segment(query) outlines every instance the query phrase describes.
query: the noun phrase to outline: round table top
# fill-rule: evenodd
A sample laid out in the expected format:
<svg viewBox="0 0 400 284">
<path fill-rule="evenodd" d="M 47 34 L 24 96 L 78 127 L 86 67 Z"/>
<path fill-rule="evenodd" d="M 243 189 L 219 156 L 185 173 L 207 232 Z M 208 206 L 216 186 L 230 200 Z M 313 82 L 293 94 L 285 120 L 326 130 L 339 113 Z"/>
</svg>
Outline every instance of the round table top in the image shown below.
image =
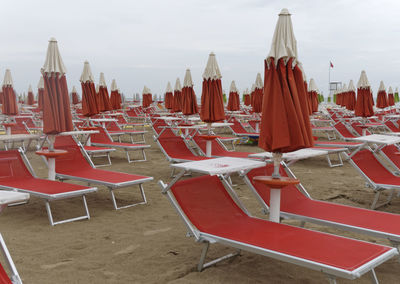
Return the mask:
<svg viewBox="0 0 400 284">
<path fill-rule="evenodd" d="M 283 188 L 289 185 L 294 185 L 299 183 L 300 181 L 297 179 L 286 177 L 275 178 L 271 176 L 257 176 L 252 179 L 256 182 L 262 183 L 272 188 L 282 189 Z"/>
<path fill-rule="evenodd" d="M 39 150 L 35 152 L 36 154 L 44 156 L 47 158 L 55 158 L 68 153 L 66 150 L 64 150 L 54 149 L 53 151 L 47 150 Z"/>
</svg>

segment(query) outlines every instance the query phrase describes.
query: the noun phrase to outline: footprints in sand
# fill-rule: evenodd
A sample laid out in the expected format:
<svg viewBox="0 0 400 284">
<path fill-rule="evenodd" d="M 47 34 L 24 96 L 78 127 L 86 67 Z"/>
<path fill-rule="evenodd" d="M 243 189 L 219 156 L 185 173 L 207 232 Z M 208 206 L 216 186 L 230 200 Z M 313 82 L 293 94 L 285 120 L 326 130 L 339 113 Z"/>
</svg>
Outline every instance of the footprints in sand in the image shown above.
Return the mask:
<svg viewBox="0 0 400 284">
<path fill-rule="evenodd" d="M 64 260 L 60 262 L 52 264 L 43 265 L 39 266 L 43 269 L 47 270 L 56 268 L 60 266 L 66 265 L 74 261 L 71 259 L 67 259 L 65 260 Z"/>
<path fill-rule="evenodd" d="M 113 254 L 116 256 L 118 255 L 129 254 L 133 252 L 133 251 L 140 247 L 140 244 L 135 244 L 137 245 L 131 245 Z"/>
<path fill-rule="evenodd" d="M 168 228 L 163 228 L 155 230 L 149 230 L 144 232 L 143 235 L 146 236 L 150 236 L 169 231 L 173 228 L 169 227 L 166 227 Z"/>
</svg>

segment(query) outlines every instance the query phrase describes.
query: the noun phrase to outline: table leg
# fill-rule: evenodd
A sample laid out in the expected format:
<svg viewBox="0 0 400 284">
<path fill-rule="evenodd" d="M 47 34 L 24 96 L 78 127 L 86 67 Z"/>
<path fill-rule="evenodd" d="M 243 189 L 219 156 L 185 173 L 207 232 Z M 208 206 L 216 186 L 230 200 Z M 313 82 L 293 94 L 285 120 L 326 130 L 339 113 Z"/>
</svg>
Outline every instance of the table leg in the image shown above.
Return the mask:
<svg viewBox="0 0 400 284">
<path fill-rule="evenodd" d="M 269 216 L 269 220 L 273 222 L 279 223 L 280 221 L 280 205 L 281 189 L 277 189 L 271 188 L 270 191 L 270 201 Z"/>
<path fill-rule="evenodd" d="M 212 141 L 208 140 L 206 142 L 206 155 L 207 157 L 211 157 L 212 149 Z"/>
<path fill-rule="evenodd" d="M 55 180 L 55 158 L 48 158 L 48 179 L 51 180 Z"/>
</svg>

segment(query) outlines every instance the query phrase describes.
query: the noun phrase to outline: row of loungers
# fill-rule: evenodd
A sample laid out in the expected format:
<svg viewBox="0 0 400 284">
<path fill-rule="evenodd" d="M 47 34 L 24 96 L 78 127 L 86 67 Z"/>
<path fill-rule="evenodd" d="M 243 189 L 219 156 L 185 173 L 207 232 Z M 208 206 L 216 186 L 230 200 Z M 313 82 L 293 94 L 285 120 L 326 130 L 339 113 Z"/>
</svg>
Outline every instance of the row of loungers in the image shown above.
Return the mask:
<svg viewBox="0 0 400 284">
<path fill-rule="evenodd" d="M 50 224 L 54 225 L 84 219 L 90 219 L 86 198 L 87 194 L 97 191 L 97 187 L 90 187 L 37 178 L 30 164 L 22 150 L 11 150 L 7 151 L 0 151 L 0 189 L 13 190 L 29 193 L 44 200 Z M 151 177 L 108 171 L 95 168 L 88 157 L 84 157 L 83 147 L 70 136 L 57 136 L 55 144 L 56 149 L 68 150 L 67 154 L 56 159 L 56 175 L 60 180 L 64 180 L 68 179 L 82 181 L 95 186 L 102 185 L 109 189 L 114 208 L 119 209 L 147 203 L 143 187 L 143 183 L 150 181 L 154 178 Z M 81 196 L 85 212 L 83 216 L 57 221 L 53 220 L 50 203 L 59 200 Z M 126 187 L 132 186 L 137 184 L 143 199 L 141 202 L 123 206 L 118 206 L 115 196 L 114 190 Z"/>
</svg>

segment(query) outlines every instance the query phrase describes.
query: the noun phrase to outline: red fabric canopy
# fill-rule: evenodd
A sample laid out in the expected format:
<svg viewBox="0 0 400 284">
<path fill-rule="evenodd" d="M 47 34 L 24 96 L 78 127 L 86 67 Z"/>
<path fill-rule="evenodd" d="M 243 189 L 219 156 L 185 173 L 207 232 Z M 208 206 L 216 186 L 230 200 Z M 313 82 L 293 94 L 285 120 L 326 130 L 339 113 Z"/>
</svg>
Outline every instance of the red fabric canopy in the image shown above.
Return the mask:
<svg viewBox="0 0 400 284">
<path fill-rule="evenodd" d="M 112 110 L 108 93 L 107 87 L 101 86 L 99 88 L 98 100 L 99 98 L 99 111 L 102 112 L 108 111 Z"/>
<path fill-rule="evenodd" d="M 111 91 L 110 100 L 111 107 L 114 111 L 115 110 L 121 109 L 121 105 L 122 99 L 121 101 L 121 96 L 118 91 L 119 90 L 113 90 L 115 91 Z"/>
<path fill-rule="evenodd" d="M 193 88 L 194 87 L 183 87 L 182 90 L 182 111 L 183 115 L 190 115 L 198 113 L 198 109 L 196 96 L 194 91 Z"/>
<path fill-rule="evenodd" d="M 347 97 L 346 108 L 351 111 L 355 110 L 356 100 L 356 96 L 354 91 L 350 91 L 347 93 Z"/>
<path fill-rule="evenodd" d="M 203 121 L 209 123 L 225 120 L 225 117 L 223 99 L 221 80 L 219 79 L 213 80 L 211 79 L 205 80 L 204 78 L 202 87 L 201 106 L 200 116 Z"/>
<path fill-rule="evenodd" d="M 165 108 L 170 109 L 174 108 L 173 107 L 173 93 L 171 92 L 167 92 L 166 94 L 165 92 L 165 97 L 164 102 Z"/>
<path fill-rule="evenodd" d="M 368 117 L 373 116 L 374 112 L 373 109 L 373 105 L 371 100 L 372 94 L 369 88 L 358 88 L 357 91 L 357 97 L 355 107 L 355 116 L 364 117 Z"/>
<path fill-rule="evenodd" d="M 251 104 L 251 98 L 249 94 L 245 94 L 244 97 L 244 103 L 246 106 L 250 106 Z"/>
<path fill-rule="evenodd" d="M 310 101 L 311 105 L 311 109 L 312 113 L 317 112 L 318 112 L 318 106 L 319 102 L 318 99 L 318 95 L 316 91 L 310 91 L 308 94 L 308 99 Z M 307 108 L 309 107 L 308 104 L 308 100 L 307 102 Z"/>
<path fill-rule="evenodd" d="M 312 105 L 311 98 L 310 96 L 306 96 L 307 100 L 307 106 L 308 114 L 311 115 L 312 115 L 313 111 L 312 110 Z M 304 86 L 305 90 L 308 90 L 308 85 L 306 81 L 304 81 Z"/>
<path fill-rule="evenodd" d="M 229 95 L 227 107 L 227 110 L 232 111 L 238 111 L 240 109 L 240 105 L 239 96 L 237 92 L 230 92 Z"/>
<path fill-rule="evenodd" d="M 39 110 L 43 110 L 43 96 L 44 90 L 45 89 L 42 88 L 38 89 L 38 106 Z"/>
<path fill-rule="evenodd" d="M 89 117 L 93 116 L 99 113 L 99 111 L 97 101 L 97 97 L 94 83 L 90 81 L 85 82 L 87 83 L 81 83 L 82 91 L 82 115 Z"/>
<path fill-rule="evenodd" d="M 253 93 L 252 103 L 253 111 L 257 113 L 259 113 L 262 111 L 263 95 L 263 90 L 258 88 L 256 88 Z"/>
<path fill-rule="evenodd" d="M 60 73 L 43 73 L 44 82 L 43 105 L 43 133 L 48 134 L 57 134 L 61 132 L 69 131 L 73 131 L 72 117 L 70 109 L 69 97 L 68 92 L 66 79 L 65 75 L 60 76 Z"/>
<path fill-rule="evenodd" d="M 388 105 L 386 93 L 386 91 L 382 90 L 383 91 L 379 91 L 377 95 L 376 107 L 379 108 L 386 108 Z"/>
<path fill-rule="evenodd" d="M 14 90 L 12 86 L 7 85 L 2 87 L 3 92 L 3 96 L 2 113 L 5 115 L 17 115 L 18 113 L 18 107 Z"/>
<path fill-rule="evenodd" d="M 71 94 L 72 98 L 72 104 L 76 105 L 77 103 L 78 105 L 79 101 L 78 94 L 75 92 L 74 92 Z"/>
<path fill-rule="evenodd" d="M 182 110 L 182 92 L 178 90 L 174 90 L 173 103 L 172 111 L 175 112 L 181 112 Z"/>
<path fill-rule="evenodd" d="M 33 105 L 34 103 L 34 96 L 33 92 L 28 92 L 27 103 L 29 105 Z"/>
<path fill-rule="evenodd" d="M 391 94 L 388 94 L 388 106 L 394 106 L 395 104 L 394 98 L 394 94 L 393 93 L 389 93 Z"/>
<path fill-rule="evenodd" d="M 152 101 L 152 94 L 143 94 L 142 97 L 142 106 L 145 108 L 149 107 L 151 105 Z"/>
<path fill-rule="evenodd" d="M 262 113 L 259 142 L 259 147 L 269 152 L 278 152 L 283 153 L 313 146 L 313 139 L 308 112 L 307 99 L 307 92 L 305 88 L 302 72 L 297 64 L 294 68 L 291 67 L 293 62 L 292 58 L 288 60 L 287 65 L 284 64 L 284 59 L 280 59 L 276 68 L 274 59 L 270 57 L 270 63 L 265 62 L 265 68 L 264 91 Z"/>
</svg>

